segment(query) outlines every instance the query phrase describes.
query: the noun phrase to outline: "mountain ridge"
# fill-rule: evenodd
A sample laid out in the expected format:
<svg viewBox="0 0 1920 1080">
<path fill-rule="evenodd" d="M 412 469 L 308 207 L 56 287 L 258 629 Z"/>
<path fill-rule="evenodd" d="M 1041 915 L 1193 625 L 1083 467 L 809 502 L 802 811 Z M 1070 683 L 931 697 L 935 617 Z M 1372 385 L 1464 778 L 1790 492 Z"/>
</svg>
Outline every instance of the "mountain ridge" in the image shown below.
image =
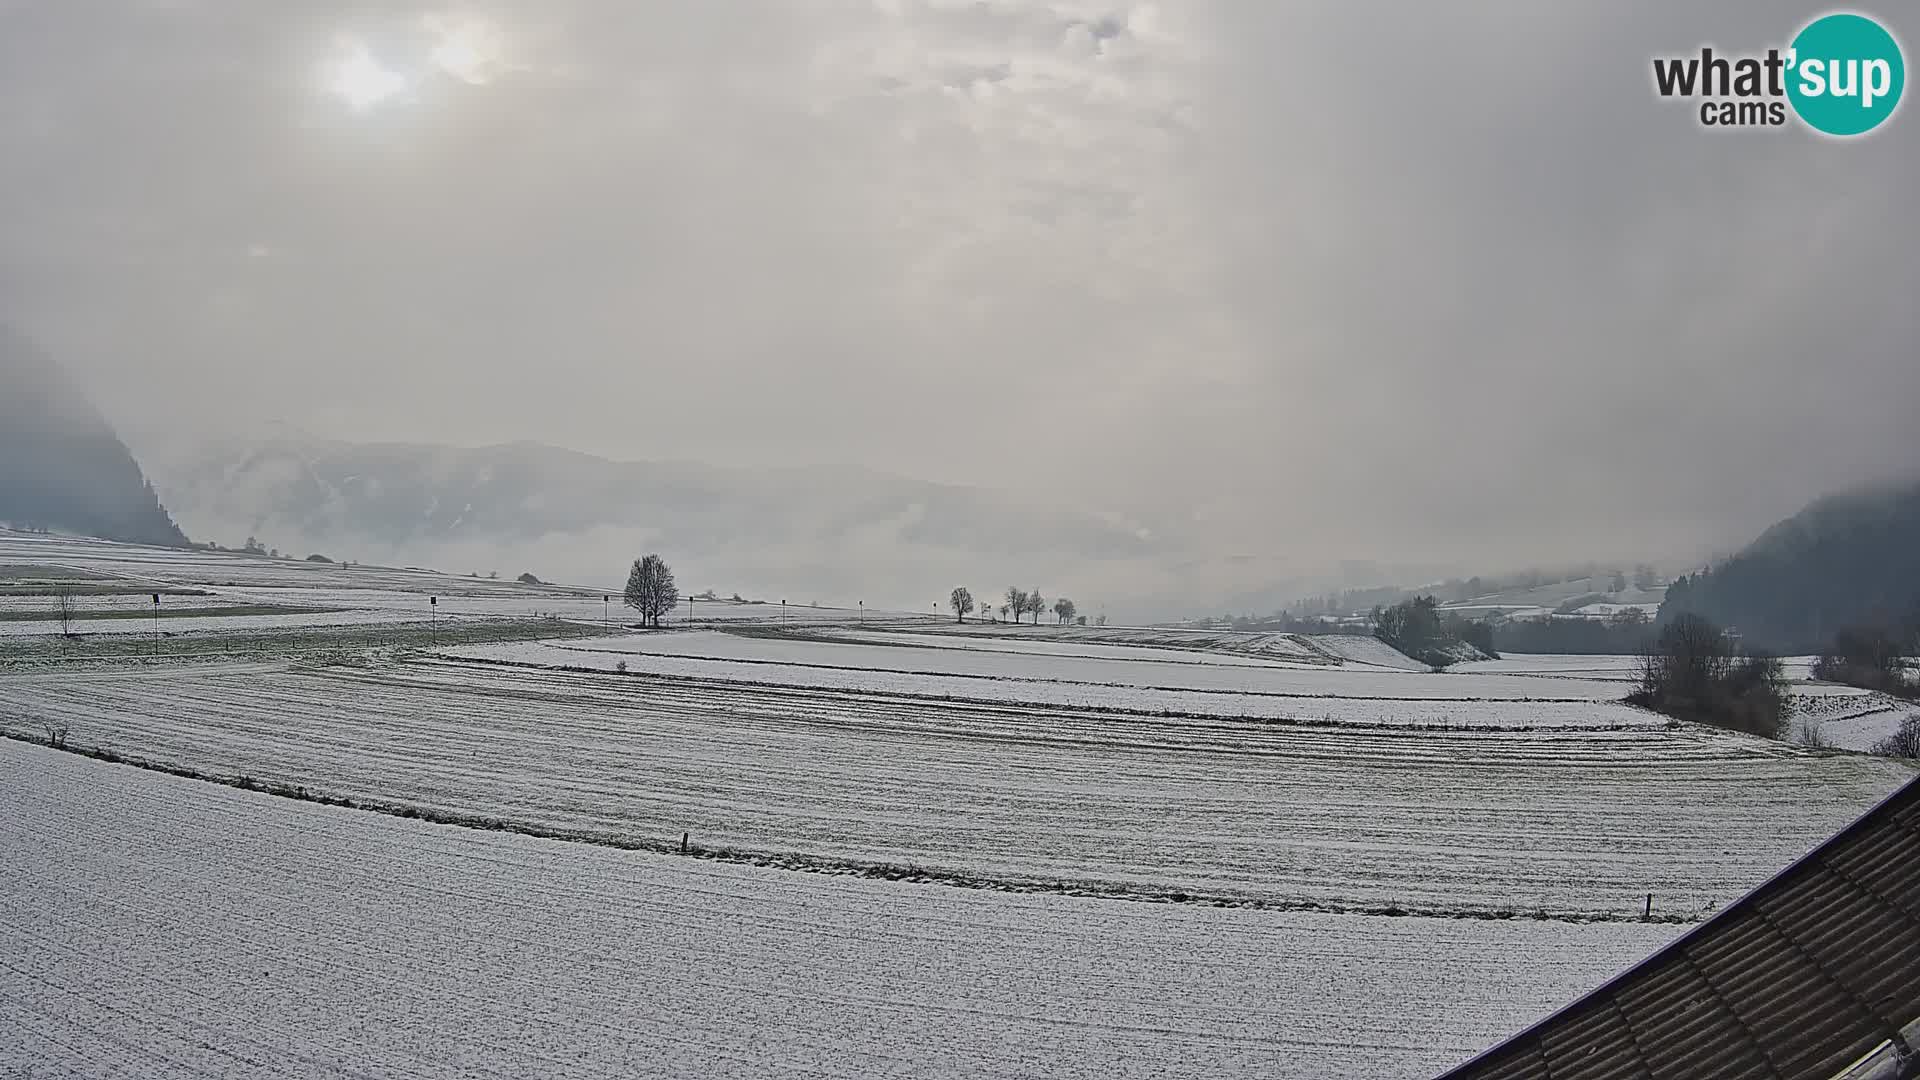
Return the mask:
<svg viewBox="0 0 1920 1080">
<path fill-rule="evenodd" d="M 755 468 L 672 461 L 620 461 L 529 440 L 466 448 L 427 443 L 358 443 L 283 431 L 204 440 L 150 455 L 158 488 L 196 532 L 234 542 L 248 534 L 286 550 L 315 550 L 366 561 L 405 561 L 604 581 L 641 550 L 661 550 L 690 573 L 688 584 L 848 600 L 893 591 L 940 598 L 959 581 L 1015 580 L 1084 591 L 1167 557 L 1159 531 L 1131 518 L 988 488 L 919 480 L 858 466 L 794 465 Z"/>
</svg>

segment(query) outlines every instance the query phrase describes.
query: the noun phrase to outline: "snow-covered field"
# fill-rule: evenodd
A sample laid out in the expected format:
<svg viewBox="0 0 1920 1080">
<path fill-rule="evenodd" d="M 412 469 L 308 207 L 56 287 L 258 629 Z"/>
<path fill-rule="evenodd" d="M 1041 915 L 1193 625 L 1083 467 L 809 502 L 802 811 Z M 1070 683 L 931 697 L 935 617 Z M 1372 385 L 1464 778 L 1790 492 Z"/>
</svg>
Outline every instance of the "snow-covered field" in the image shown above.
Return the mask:
<svg viewBox="0 0 1920 1080">
<path fill-rule="evenodd" d="M 1826 745 L 1856 751 L 1868 751 L 1895 732 L 1908 715 L 1920 714 L 1920 705 L 1882 693 L 1842 688 L 1853 692 L 1822 695 L 1796 696 L 1794 714 L 1790 722 L 1790 737 L 1805 742 L 1810 735 Z"/>
<path fill-rule="evenodd" d="M 1906 766 L 1695 729 L 1561 732 L 1379 730 L 1132 716 L 1039 707 L 974 705 L 823 691 L 426 661 L 307 672 L 184 668 L 143 678 L 62 673 L 0 677 L 0 724 L 30 731 L 40 718 L 70 724 L 73 743 L 339 793 L 663 845 L 690 831 L 697 843 L 742 849 L 802 864 L 908 864 L 951 877 L 1113 894 L 1170 893 L 1353 910 L 1392 907 L 1623 917 L 1653 892 L 1662 910 L 1695 915 L 1757 883 L 1912 775 Z"/>
<path fill-rule="evenodd" d="M 1011 654 L 1023 656 L 1088 658 L 1109 661 L 1138 660 L 1164 664 L 1197 664 L 1249 667 L 1283 667 L 1320 666 L 1303 650 L 1286 657 L 1206 650 L 1109 643 L 1084 643 L 1053 638 L 1049 627 L 1036 628 L 1023 635 L 990 636 L 919 630 L 868 630 L 855 626 L 822 631 L 831 641 Z"/>
<path fill-rule="evenodd" d="M 1373 698 L 1616 701 L 1625 693 L 1616 683 L 1572 678 L 1545 680 L 1500 674 L 1403 672 L 1376 667 L 1172 663 L 1129 658 L 1113 660 L 1073 655 L 1023 655 L 1010 652 L 884 644 L 855 645 L 803 637 L 743 636 L 714 631 L 643 634 L 570 645 L 567 651 L 583 666 L 610 667 L 620 660 L 643 656 L 779 665 L 786 668 L 839 668 L 875 672 L 959 676 L 982 680 L 1038 680 L 1117 687 L 1166 688 L 1247 694 Z M 473 654 L 523 660 L 526 653 Z"/>
<path fill-rule="evenodd" d="M 1311 645 L 1317 638 L 1281 633 L 1198 629 L 1182 627 L 1158 627 L 1057 625 L 1044 619 L 1042 624 L 971 621 L 960 624 L 944 618 L 916 628 L 916 632 L 959 639 L 974 638 L 991 642 L 1027 639 L 1087 645 L 1139 647 L 1164 650 L 1312 661 L 1327 659 L 1326 654 Z"/>
<path fill-rule="evenodd" d="M 872 1077 L 1426 1077 L 1506 1036 L 1663 944 L 1681 928 L 1663 925 L 1379 918 L 1110 902 L 847 879 L 620 851 L 440 826 L 282 800 L 0 742 L 0 791 L 8 792 L 0 865 L 0 1075 L 186 1077 L 765 1076 Z"/>
<path fill-rule="evenodd" d="M 1283 695 L 1118 685 L 1090 682 L 961 674 L 957 675 L 607 651 L 603 643 L 587 642 L 585 649 L 560 642 L 535 642 L 452 647 L 442 650 L 443 655 L 545 667 L 613 672 L 622 663 L 631 674 L 846 691 L 860 691 L 926 698 L 1282 721 L 1301 720 L 1360 727 L 1460 727 L 1542 730 L 1566 728 L 1655 728 L 1667 726 L 1666 718 L 1614 702 L 1495 700 L 1439 697 L 1383 698 L 1341 696 L 1342 679 L 1331 678 L 1318 682 L 1318 693 Z"/>
<path fill-rule="evenodd" d="M 343 611 L 306 611 L 294 614 L 272 613 L 229 616 L 216 614 L 176 616 L 151 621 L 143 619 L 76 620 L 73 625 L 74 632 L 99 636 L 113 635 L 150 636 L 157 630 L 165 634 L 210 633 L 315 627 L 348 627 L 417 622 L 425 624 L 430 620 L 428 615 L 376 610 L 347 610 Z M 0 621 L 0 637 L 42 637 L 60 633 L 60 624 L 56 621 Z"/>
</svg>

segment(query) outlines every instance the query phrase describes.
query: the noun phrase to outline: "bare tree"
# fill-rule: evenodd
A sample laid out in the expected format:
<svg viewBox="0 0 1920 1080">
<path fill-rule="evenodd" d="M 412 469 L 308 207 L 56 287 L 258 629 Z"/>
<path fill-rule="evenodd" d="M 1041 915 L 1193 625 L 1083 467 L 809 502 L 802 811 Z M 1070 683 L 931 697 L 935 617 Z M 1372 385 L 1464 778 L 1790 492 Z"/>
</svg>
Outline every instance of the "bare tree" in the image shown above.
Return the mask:
<svg viewBox="0 0 1920 1080">
<path fill-rule="evenodd" d="M 42 726 L 49 746 L 57 749 L 65 747 L 70 728 L 68 724 L 61 722 L 44 722 Z"/>
<path fill-rule="evenodd" d="M 1004 620 L 1008 617 L 1011 609 L 1010 604 L 1004 603 L 999 606 L 998 611 L 1000 618 Z"/>
<path fill-rule="evenodd" d="M 672 571 L 658 554 L 651 553 L 633 563 L 624 593 L 624 603 L 640 613 L 642 625 L 659 626 L 661 617 L 677 605 L 679 598 Z"/>
<path fill-rule="evenodd" d="M 1103 627 L 1108 625 L 1108 617 L 1104 613 L 1099 615 L 1098 615 L 1095 621 L 1095 625 Z"/>
<path fill-rule="evenodd" d="M 1076 613 L 1076 606 L 1072 600 L 1062 597 L 1055 601 L 1052 609 L 1056 615 L 1058 623 L 1063 625 L 1072 621 Z"/>
<path fill-rule="evenodd" d="M 1897 729 L 1874 746 L 1872 752 L 1882 755 L 1914 759 L 1920 759 L 1920 713 L 1914 713 L 1905 718 Z"/>
<path fill-rule="evenodd" d="M 950 594 L 950 605 L 955 612 L 959 623 L 964 623 L 966 615 L 975 610 L 975 601 L 969 589 L 965 587 L 955 587 Z"/>
<path fill-rule="evenodd" d="M 56 595 L 56 609 L 61 628 L 61 633 L 63 637 L 71 636 L 71 624 L 75 611 L 75 603 L 73 594 L 68 591 L 62 591 Z"/>
<path fill-rule="evenodd" d="M 1039 590 L 1035 588 L 1026 594 L 1026 610 L 1033 615 L 1034 623 L 1037 627 L 1039 615 L 1045 610 L 1045 602 Z"/>
<path fill-rule="evenodd" d="M 1026 592 L 1015 587 L 1009 586 L 1005 595 L 1006 603 L 1002 609 L 1003 616 L 1010 611 L 1013 621 L 1017 623 L 1027 610 L 1028 596 Z"/>
</svg>

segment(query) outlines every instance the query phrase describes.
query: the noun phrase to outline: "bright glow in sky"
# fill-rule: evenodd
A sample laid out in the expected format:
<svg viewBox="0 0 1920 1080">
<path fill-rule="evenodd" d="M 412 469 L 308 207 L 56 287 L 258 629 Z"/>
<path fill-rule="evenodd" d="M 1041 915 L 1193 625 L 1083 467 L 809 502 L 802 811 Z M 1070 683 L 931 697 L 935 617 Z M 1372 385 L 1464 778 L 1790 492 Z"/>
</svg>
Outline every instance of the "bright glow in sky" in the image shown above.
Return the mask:
<svg viewBox="0 0 1920 1080">
<path fill-rule="evenodd" d="M 499 30 L 491 24 L 469 19 L 458 20 L 429 16 L 424 21 L 425 28 L 438 39 L 429 57 L 433 66 L 450 76 L 471 85 L 485 84 L 500 70 L 502 49 Z"/>
<path fill-rule="evenodd" d="M 487 84 L 506 69 L 501 31 L 496 25 L 481 20 L 429 15 L 418 22 L 430 43 L 417 44 L 418 54 L 403 50 L 398 67 L 381 62 L 364 41 L 346 38 L 325 71 L 325 90 L 355 111 L 365 111 L 397 98 L 437 74 L 474 87 Z M 393 42 L 382 50 L 391 56 Z"/>
<path fill-rule="evenodd" d="M 381 65 L 363 45 L 354 45 L 332 70 L 328 79 L 328 89 L 356 110 L 365 110 L 394 97 L 406 89 L 407 81 L 401 74 Z"/>
</svg>

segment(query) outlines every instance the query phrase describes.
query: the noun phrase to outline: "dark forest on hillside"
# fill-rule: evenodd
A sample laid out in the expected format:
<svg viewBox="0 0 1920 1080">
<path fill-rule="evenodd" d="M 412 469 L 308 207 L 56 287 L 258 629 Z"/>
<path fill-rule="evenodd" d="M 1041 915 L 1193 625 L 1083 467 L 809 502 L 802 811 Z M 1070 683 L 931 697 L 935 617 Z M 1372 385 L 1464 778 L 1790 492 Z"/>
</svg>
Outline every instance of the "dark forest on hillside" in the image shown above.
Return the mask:
<svg viewBox="0 0 1920 1080">
<path fill-rule="evenodd" d="M 54 361 L 18 334 L 0 325 L 0 410 L 0 522 L 19 528 L 69 532 L 140 543 L 181 546 L 188 541 L 161 504 L 129 450 L 81 390 Z"/>
</svg>

